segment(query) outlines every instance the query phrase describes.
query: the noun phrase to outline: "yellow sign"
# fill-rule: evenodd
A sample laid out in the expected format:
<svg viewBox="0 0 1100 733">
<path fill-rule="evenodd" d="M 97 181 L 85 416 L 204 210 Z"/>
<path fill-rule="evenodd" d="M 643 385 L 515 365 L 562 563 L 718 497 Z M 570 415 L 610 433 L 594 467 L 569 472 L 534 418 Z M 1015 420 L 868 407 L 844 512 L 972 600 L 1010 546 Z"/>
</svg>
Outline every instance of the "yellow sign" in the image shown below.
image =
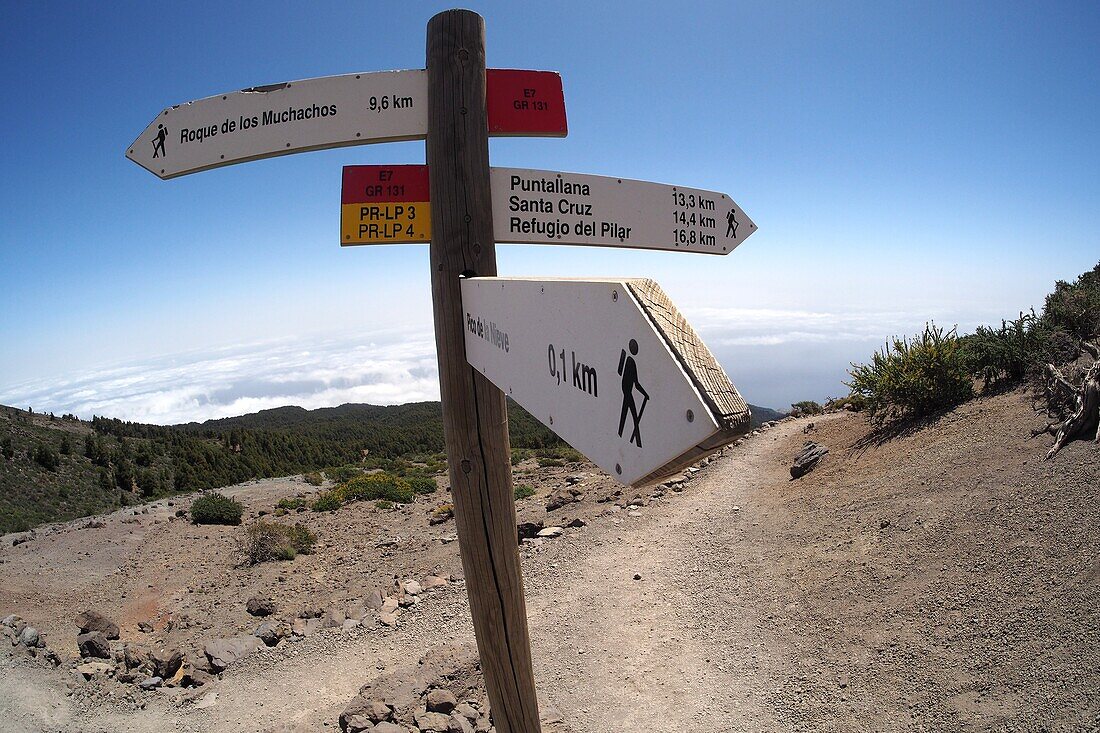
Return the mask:
<svg viewBox="0 0 1100 733">
<path fill-rule="evenodd" d="M 428 171 L 426 166 L 418 165 L 399 166 L 345 166 L 343 173 L 341 218 L 341 245 L 404 243 L 425 243 L 430 241 L 430 216 Z"/>
</svg>

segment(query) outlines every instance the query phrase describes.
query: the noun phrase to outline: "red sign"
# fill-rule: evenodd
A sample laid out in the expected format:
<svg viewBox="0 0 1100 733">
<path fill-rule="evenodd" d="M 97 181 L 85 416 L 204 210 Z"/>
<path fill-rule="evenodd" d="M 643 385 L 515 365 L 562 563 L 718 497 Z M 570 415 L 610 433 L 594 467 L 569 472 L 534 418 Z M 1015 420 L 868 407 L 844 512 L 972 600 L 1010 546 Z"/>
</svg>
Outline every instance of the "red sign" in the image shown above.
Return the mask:
<svg viewBox="0 0 1100 733">
<path fill-rule="evenodd" d="M 341 245 L 430 242 L 430 216 L 428 167 L 424 165 L 361 166 L 344 166 L 343 171 L 341 217 Z"/>
<path fill-rule="evenodd" d="M 563 137 L 567 135 L 567 122 L 561 76 L 557 72 L 504 69 L 486 69 L 486 84 L 488 130 L 490 135 L 499 136 L 513 135 Z"/>
</svg>

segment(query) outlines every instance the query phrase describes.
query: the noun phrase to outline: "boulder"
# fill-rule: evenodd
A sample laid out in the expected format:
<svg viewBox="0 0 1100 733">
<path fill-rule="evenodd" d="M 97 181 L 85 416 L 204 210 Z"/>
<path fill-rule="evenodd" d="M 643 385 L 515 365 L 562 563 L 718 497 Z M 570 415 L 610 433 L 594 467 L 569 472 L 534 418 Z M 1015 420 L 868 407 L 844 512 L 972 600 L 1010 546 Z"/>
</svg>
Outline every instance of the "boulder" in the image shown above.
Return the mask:
<svg viewBox="0 0 1100 733">
<path fill-rule="evenodd" d="M 450 733 L 475 733 L 474 727 L 466 717 L 459 715 L 452 715 L 449 722 L 449 727 L 448 729 Z"/>
<path fill-rule="evenodd" d="M 426 695 L 426 707 L 429 712 L 433 712 L 449 714 L 454 710 L 458 703 L 456 698 L 449 690 L 443 689 L 433 689 Z"/>
<path fill-rule="evenodd" d="M 21 644 L 29 648 L 38 648 L 46 646 L 37 629 L 30 626 L 26 626 L 19 635 L 18 639 Z"/>
<path fill-rule="evenodd" d="M 146 666 L 149 661 L 147 654 L 132 644 L 125 645 L 123 653 L 123 660 L 127 669 L 140 669 Z"/>
<path fill-rule="evenodd" d="M 829 453 L 828 449 L 813 442 L 807 442 L 801 451 L 796 455 L 795 460 L 790 469 L 790 473 L 793 479 L 797 479 L 812 471 L 825 455 Z"/>
<path fill-rule="evenodd" d="M 83 676 L 86 680 L 99 675 L 107 676 L 115 670 L 114 665 L 104 662 L 87 662 L 76 667 L 75 671 Z"/>
<path fill-rule="evenodd" d="M 384 595 L 381 590 L 376 588 L 369 594 L 364 601 L 367 607 L 373 610 L 380 610 L 385 600 Z"/>
<path fill-rule="evenodd" d="M 119 639 L 119 628 L 117 624 L 105 616 L 93 610 L 89 609 L 78 615 L 74 620 L 82 635 L 92 632 L 100 632 L 107 640 L 115 640 Z"/>
<path fill-rule="evenodd" d="M 433 712 L 417 713 L 414 717 L 417 726 L 422 732 L 443 733 L 449 733 L 450 729 L 451 716 L 445 714 Z"/>
<path fill-rule="evenodd" d="M 264 621 L 254 632 L 254 636 L 260 639 L 267 647 L 273 647 L 277 645 L 283 637 L 282 630 L 279 623 L 275 621 Z"/>
<path fill-rule="evenodd" d="M 342 627 L 346 617 L 343 610 L 335 607 L 327 610 L 322 618 L 322 624 L 323 628 L 338 628 Z"/>
<path fill-rule="evenodd" d="M 94 658 L 109 659 L 111 655 L 110 645 L 103 633 L 96 631 L 80 634 L 77 638 L 77 644 L 82 658 Z"/>
<path fill-rule="evenodd" d="M 219 639 L 208 642 L 204 648 L 204 652 L 210 663 L 211 668 L 216 672 L 220 672 L 250 653 L 261 647 L 264 643 L 254 636 L 249 635 L 223 639 Z"/>
<path fill-rule="evenodd" d="M 248 600 L 246 606 L 246 611 L 251 615 L 257 617 L 266 617 L 276 612 L 276 606 L 273 600 L 265 598 L 253 597 Z"/>
<path fill-rule="evenodd" d="M 161 685 L 163 681 L 161 677 L 155 676 L 151 676 L 137 683 L 138 687 L 147 690 L 155 689 Z"/>
<path fill-rule="evenodd" d="M 173 677 L 180 668 L 183 663 L 184 659 L 183 653 L 176 649 L 160 649 L 152 652 L 149 656 L 149 661 L 153 672 L 153 676 L 157 676 L 163 679 L 169 679 Z"/>
<path fill-rule="evenodd" d="M 409 595 L 418 595 L 422 592 L 423 588 L 420 583 L 414 580 L 408 580 L 401 585 L 405 593 Z"/>
</svg>

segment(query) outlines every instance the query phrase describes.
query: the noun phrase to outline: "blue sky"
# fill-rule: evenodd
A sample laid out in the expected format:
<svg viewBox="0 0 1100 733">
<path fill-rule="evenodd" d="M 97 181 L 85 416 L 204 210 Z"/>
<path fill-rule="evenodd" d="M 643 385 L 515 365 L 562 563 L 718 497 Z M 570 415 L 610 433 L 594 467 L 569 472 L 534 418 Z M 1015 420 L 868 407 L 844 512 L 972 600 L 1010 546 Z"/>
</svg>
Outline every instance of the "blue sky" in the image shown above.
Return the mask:
<svg viewBox="0 0 1100 733">
<path fill-rule="evenodd" d="M 917 332 L 929 318 L 968 329 L 1040 304 L 1055 280 L 1075 277 L 1100 261 L 1096 223 L 1100 201 L 1100 7 L 1092 3 L 478 3 L 469 6 L 486 16 L 489 66 L 557 70 L 563 75 L 570 130 L 567 139 L 496 139 L 490 143 L 492 164 L 596 173 L 680 184 L 729 192 L 755 220 L 760 230 L 730 257 L 565 247 L 501 246 L 497 253 L 502 275 L 655 277 L 693 322 L 749 401 L 774 406 L 840 394 L 848 361 L 864 359 L 890 335 Z M 340 166 L 350 163 L 423 163 L 423 142 L 387 144 L 289 156 L 161 181 L 124 159 L 125 148 L 163 106 L 250 86 L 348 72 L 423 67 L 425 22 L 445 5 L 436 3 L 40 4 L 7 2 L 0 9 L 0 58 L 7 73 L 0 125 L 0 344 L 0 403 L 163 422 L 220 416 L 288 403 L 312 407 L 349 401 L 395 402 L 435 397 L 426 246 L 339 248 Z"/>
</svg>

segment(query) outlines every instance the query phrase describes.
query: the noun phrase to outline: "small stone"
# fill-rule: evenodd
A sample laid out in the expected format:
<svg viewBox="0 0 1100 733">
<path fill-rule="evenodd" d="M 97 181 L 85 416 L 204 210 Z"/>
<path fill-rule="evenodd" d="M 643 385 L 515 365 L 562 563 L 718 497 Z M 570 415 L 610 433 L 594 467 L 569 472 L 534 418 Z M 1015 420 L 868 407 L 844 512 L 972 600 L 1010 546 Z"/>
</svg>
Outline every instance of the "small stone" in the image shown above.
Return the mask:
<svg viewBox="0 0 1100 733">
<path fill-rule="evenodd" d="M 403 727 L 391 722 L 381 722 L 374 726 L 373 733 L 407 733 L 407 730 Z"/>
<path fill-rule="evenodd" d="M 119 639 L 119 626 L 104 615 L 90 609 L 78 615 L 74 620 L 82 635 L 92 632 L 100 632 L 107 640 L 115 640 Z"/>
<path fill-rule="evenodd" d="M 636 581 L 638 581 L 642 579 L 642 576 L 639 574 L 634 574 L 633 579 Z"/>
<path fill-rule="evenodd" d="M 104 662 L 87 662 L 76 667 L 75 671 L 80 674 L 86 679 L 90 679 L 95 676 L 100 675 L 107 675 L 115 670 L 114 665 Z"/>
<path fill-rule="evenodd" d="M 397 616 L 395 612 L 381 612 L 379 615 L 379 621 L 386 626 L 395 626 L 397 623 Z"/>
<path fill-rule="evenodd" d="M 19 635 L 18 639 L 20 643 L 29 648 L 34 648 L 40 646 L 40 635 L 37 629 L 30 626 L 26 626 Z"/>
<path fill-rule="evenodd" d="M 210 663 L 211 668 L 216 672 L 221 671 L 261 646 L 262 642 L 254 636 L 240 636 L 235 638 L 221 639 L 208 642 L 204 647 L 204 651 Z"/>
<path fill-rule="evenodd" d="M 435 712 L 418 713 L 414 717 L 417 726 L 422 732 L 443 733 L 449 733 L 451 719 L 449 715 Z"/>
<path fill-rule="evenodd" d="M 414 580 L 408 580 L 402 586 L 406 594 L 413 595 L 419 595 L 423 589 L 420 583 Z"/>
<path fill-rule="evenodd" d="M 266 617 L 276 612 L 276 606 L 273 600 L 265 598 L 253 597 L 248 600 L 246 606 L 246 611 L 251 615 L 257 617 Z"/>
<path fill-rule="evenodd" d="M 550 526 L 552 527 L 547 527 L 537 532 L 537 537 L 546 538 L 553 538 L 561 536 L 565 530 L 559 526 Z"/>
<path fill-rule="evenodd" d="M 155 689 L 161 685 L 163 681 L 161 677 L 157 676 L 151 676 L 137 683 L 140 688 L 147 690 Z"/>
<path fill-rule="evenodd" d="M 424 590 L 430 589 L 447 585 L 447 581 L 441 577 L 433 575 L 429 575 L 421 581 L 421 585 Z"/>
<path fill-rule="evenodd" d="M 176 649 L 155 650 L 149 655 L 149 659 L 154 676 L 158 676 L 164 679 L 168 679 L 174 676 L 181 666 L 184 658 L 182 652 Z"/>
</svg>

